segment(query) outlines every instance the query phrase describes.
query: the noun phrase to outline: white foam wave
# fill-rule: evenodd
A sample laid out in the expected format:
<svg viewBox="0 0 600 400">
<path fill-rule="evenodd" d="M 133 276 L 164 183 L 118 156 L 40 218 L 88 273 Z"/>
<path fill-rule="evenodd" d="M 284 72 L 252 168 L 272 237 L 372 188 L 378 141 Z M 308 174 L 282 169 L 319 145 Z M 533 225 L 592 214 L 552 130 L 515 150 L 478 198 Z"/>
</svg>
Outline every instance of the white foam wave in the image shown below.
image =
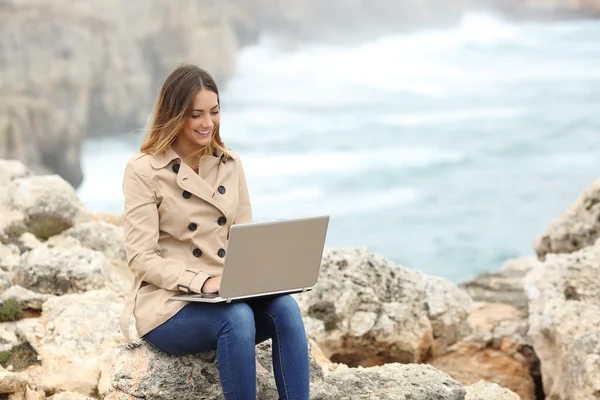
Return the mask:
<svg viewBox="0 0 600 400">
<path fill-rule="evenodd" d="M 472 44 L 490 46 L 513 41 L 521 41 L 528 38 L 523 38 L 515 24 L 503 19 L 496 15 L 490 13 L 476 12 L 472 12 L 464 15 L 460 22 L 458 27 L 455 32 L 460 44 Z"/>
<path fill-rule="evenodd" d="M 446 151 L 430 148 L 389 148 L 384 149 L 340 151 L 303 153 L 271 154 L 265 153 L 248 153 L 243 160 L 251 179 L 269 177 L 284 177 L 303 176 L 328 173 L 334 173 L 341 176 L 358 172 L 382 168 L 399 170 L 409 168 L 421 168 L 446 163 L 454 163 L 462 161 L 466 156 L 462 153 L 451 151 Z"/>
<path fill-rule="evenodd" d="M 309 188 L 298 188 L 282 193 L 265 194 L 252 192 L 253 208 L 256 220 L 271 220 L 275 218 L 293 218 L 327 214 L 336 217 L 361 214 L 375 211 L 380 212 L 385 209 L 400 206 L 416 200 L 419 192 L 410 188 L 391 188 L 387 190 L 343 193 L 333 192 L 311 187 Z"/>
<path fill-rule="evenodd" d="M 437 112 L 412 113 L 382 117 L 378 120 L 385 124 L 396 126 L 423 126 L 444 123 L 449 123 L 482 120 L 489 120 L 508 119 L 517 117 L 523 114 L 523 110 L 513 109 L 472 109 L 468 110 L 439 111 Z"/>
</svg>

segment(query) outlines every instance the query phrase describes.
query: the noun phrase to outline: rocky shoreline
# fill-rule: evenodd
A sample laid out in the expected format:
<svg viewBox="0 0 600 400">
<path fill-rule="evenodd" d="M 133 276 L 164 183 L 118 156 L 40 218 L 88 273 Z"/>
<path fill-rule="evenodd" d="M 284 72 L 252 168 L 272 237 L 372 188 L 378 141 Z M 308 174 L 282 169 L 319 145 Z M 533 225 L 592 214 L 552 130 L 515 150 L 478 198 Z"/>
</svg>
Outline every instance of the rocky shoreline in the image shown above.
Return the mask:
<svg viewBox="0 0 600 400">
<path fill-rule="evenodd" d="M 465 399 L 472 400 L 525 399 L 581 400 L 596 399 L 600 388 L 600 284 L 594 279 L 600 272 L 600 242 L 596 241 L 600 227 L 600 184 L 597 180 L 534 242 L 537 256 L 509 260 L 497 271 L 488 272 L 458 286 L 447 280 L 402 267 L 363 248 L 327 249 L 323 257 L 320 279 L 314 291 L 297 295 L 311 346 L 311 399 Z M 92 214 L 84 208 L 70 185 L 57 176 L 37 176 L 18 161 L 0 161 L 0 307 L 0 398 L 71 400 L 94 398 L 115 400 L 141 398 L 164 399 L 221 398 L 214 352 L 184 357 L 169 357 L 137 339 L 134 346 L 125 346 L 117 321 L 132 277 L 126 266 L 119 217 Z M 277 399 L 270 361 L 270 342 L 257 347 L 257 357 L 265 370 L 258 373 L 259 399 Z"/>
</svg>

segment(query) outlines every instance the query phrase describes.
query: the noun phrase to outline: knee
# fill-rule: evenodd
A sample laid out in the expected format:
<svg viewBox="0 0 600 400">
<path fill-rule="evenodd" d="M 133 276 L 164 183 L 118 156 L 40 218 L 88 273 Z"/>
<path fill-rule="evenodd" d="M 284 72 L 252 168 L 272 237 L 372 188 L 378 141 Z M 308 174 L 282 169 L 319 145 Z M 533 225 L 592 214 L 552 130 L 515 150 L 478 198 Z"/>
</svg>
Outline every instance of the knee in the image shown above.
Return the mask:
<svg viewBox="0 0 600 400">
<path fill-rule="evenodd" d="M 255 329 L 254 314 L 251 308 L 246 303 L 240 302 L 239 303 L 229 304 L 227 312 L 225 317 L 222 321 L 221 332 L 232 333 L 237 338 L 241 340 L 248 339 L 253 341 L 255 336 Z"/>
<path fill-rule="evenodd" d="M 268 312 L 279 321 L 285 321 L 291 325 L 303 325 L 301 314 L 298 305 L 296 301 L 292 296 L 288 295 L 282 295 L 284 296 L 279 296 L 273 299 L 268 308 Z"/>
</svg>

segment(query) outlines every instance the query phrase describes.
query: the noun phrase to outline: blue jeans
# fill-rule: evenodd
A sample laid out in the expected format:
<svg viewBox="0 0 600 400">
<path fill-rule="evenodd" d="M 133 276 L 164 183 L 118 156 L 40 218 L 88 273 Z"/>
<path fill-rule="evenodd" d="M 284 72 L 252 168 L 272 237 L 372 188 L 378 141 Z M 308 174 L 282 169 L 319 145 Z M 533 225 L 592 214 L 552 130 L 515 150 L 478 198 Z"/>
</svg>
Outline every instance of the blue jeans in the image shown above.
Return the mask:
<svg viewBox="0 0 600 400">
<path fill-rule="evenodd" d="M 256 379 L 255 344 L 272 338 L 272 356 L 275 379 L 280 399 L 291 400 L 309 400 L 309 364 L 308 349 L 305 330 L 299 309 L 295 299 L 288 295 L 273 297 L 263 297 L 239 302 L 211 304 L 207 303 L 190 303 L 170 319 L 144 336 L 149 343 L 167 353 L 175 355 L 186 355 L 216 349 L 219 375 L 225 399 L 256 399 Z"/>
</svg>

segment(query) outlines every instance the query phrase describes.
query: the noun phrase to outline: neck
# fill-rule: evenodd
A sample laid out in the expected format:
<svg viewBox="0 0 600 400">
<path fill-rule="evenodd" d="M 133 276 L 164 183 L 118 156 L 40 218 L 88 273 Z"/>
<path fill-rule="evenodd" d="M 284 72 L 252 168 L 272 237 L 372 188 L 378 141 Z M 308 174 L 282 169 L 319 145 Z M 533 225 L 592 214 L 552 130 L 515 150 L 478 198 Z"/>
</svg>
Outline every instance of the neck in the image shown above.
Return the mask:
<svg viewBox="0 0 600 400">
<path fill-rule="evenodd" d="M 171 146 L 174 151 L 180 156 L 183 162 L 184 162 L 193 168 L 195 168 L 198 166 L 200 157 L 198 155 L 191 157 L 194 153 L 198 153 L 201 149 L 190 146 L 180 142 L 180 141 L 176 140 Z"/>
</svg>

